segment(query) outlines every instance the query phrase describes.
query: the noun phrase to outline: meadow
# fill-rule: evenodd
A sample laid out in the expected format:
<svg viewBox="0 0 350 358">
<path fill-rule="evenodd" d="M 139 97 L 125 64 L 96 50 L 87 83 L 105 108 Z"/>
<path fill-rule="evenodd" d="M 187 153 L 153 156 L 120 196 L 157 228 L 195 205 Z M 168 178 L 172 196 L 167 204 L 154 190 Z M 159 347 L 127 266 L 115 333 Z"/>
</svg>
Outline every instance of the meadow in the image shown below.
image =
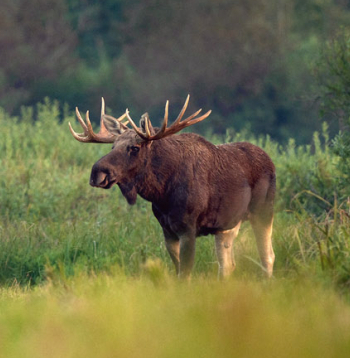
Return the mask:
<svg viewBox="0 0 350 358">
<path fill-rule="evenodd" d="M 92 164 L 111 149 L 109 145 L 85 145 L 74 141 L 68 129 L 68 122 L 76 123 L 72 113 L 48 100 L 34 108 L 23 108 L 20 117 L 10 117 L 5 111 L 0 112 L 0 321 L 0 357 L 140 357 L 193 357 L 235 357 L 345 356 L 350 348 L 350 233 L 349 202 L 337 194 L 337 157 L 330 151 L 326 125 L 322 134 L 315 133 L 312 144 L 298 147 L 292 139 L 284 147 L 266 137 L 255 138 L 246 133 L 238 133 L 228 129 L 226 139 L 208 135 L 212 142 L 248 140 L 260 145 L 269 153 L 276 165 L 278 184 L 274 233 L 276 260 L 274 278 L 269 282 L 263 281 L 257 252 L 250 227 L 245 223 L 235 244 L 237 268 L 233 278 L 224 283 L 216 280 L 217 267 L 213 237 L 199 238 L 197 242 L 196 263 L 191 284 L 178 282 L 163 242 L 161 228 L 152 214 L 150 204 L 139 198 L 135 206 L 128 206 L 117 187 L 107 191 L 90 187 L 88 182 Z"/>
</svg>

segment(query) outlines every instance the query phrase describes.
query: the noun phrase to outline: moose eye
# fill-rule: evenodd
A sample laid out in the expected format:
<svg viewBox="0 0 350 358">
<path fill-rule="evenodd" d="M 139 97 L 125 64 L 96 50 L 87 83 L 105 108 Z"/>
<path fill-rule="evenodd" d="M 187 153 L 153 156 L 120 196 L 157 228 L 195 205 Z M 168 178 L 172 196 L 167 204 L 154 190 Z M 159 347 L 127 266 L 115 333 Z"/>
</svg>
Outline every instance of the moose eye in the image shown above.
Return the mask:
<svg viewBox="0 0 350 358">
<path fill-rule="evenodd" d="M 136 153 L 134 154 L 138 153 L 140 148 L 137 146 L 131 146 L 130 148 L 130 152 L 132 153 Z"/>
</svg>

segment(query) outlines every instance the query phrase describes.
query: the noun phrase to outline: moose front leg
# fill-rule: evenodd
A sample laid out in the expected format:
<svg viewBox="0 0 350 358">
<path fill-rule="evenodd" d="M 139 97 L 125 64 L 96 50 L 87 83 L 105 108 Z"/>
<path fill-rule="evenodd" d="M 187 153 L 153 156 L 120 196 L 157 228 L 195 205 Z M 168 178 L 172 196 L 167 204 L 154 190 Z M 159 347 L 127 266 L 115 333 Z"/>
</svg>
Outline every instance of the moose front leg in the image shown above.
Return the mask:
<svg viewBox="0 0 350 358">
<path fill-rule="evenodd" d="M 180 238 L 180 259 L 179 272 L 178 274 L 179 278 L 190 278 L 191 272 L 194 264 L 195 250 L 195 246 L 196 240 L 194 235 L 181 235 Z"/>
<path fill-rule="evenodd" d="M 180 269 L 180 242 L 178 238 L 176 237 L 172 237 L 166 233 L 165 238 L 165 244 L 168 252 L 175 266 L 176 272 L 178 276 Z"/>
<path fill-rule="evenodd" d="M 195 250 L 195 238 L 183 235 L 179 238 L 171 235 L 164 230 L 165 238 L 165 244 L 168 252 L 175 266 L 176 272 L 179 278 L 187 278 L 190 276 L 193 266 L 194 262 Z"/>
</svg>

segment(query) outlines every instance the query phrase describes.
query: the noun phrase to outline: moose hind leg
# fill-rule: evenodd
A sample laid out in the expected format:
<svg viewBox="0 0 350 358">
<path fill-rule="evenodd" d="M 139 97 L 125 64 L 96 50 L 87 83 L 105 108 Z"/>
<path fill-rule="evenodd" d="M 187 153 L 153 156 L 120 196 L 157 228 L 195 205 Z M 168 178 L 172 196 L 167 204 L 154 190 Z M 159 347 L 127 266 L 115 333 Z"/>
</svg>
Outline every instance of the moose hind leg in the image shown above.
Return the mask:
<svg viewBox="0 0 350 358">
<path fill-rule="evenodd" d="M 250 220 L 255 236 L 258 250 L 262 265 L 265 273 L 268 278 L 272 277 L 273 271 L 273 267 L 275 259 L 275 255 L 273 250 L 272 241 L 272 237 L 273 217 L 267 220 L 256 215 L 252 215 Z"/>
<path fill-rule="evenodd" d="M 273 267 L 275 259 L 275 256 L 272 245 L 273 210 L 275 190 L 275 177 L 271 176 L 270 178 L 263 178 L 260 182 L 256 183 L 253 193 L 254 201 L 251 203 L 249 219 L 255 235 L 257 246 L 263 268 L 267 277 L 271 277 L 273 273 Z"/>
<path fill-rule="evenodd" d="M 218 274 L 219 278 L 223 278 L 227 277 L 232 273 L 235 268 L 235 263 L 233 251 L 233 241 L 237 236 L 240 228 L 241 222 L 240 222 L 232 229 L 219 232 L 215 235 L 215 240 L 217 259 L 218 257 L 219 269 Z"/>
</svg>

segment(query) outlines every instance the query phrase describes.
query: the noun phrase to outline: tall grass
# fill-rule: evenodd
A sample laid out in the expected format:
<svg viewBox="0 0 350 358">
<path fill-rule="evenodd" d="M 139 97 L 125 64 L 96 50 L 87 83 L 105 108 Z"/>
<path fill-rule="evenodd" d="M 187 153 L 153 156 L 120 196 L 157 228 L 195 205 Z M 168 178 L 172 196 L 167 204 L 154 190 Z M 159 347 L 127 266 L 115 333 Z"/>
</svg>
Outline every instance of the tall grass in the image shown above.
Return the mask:
<svg viewBox="0 0 350 358">
<path fill-rule="evenodd" d="M 135 206 L 129 207 L 116 187 L 108 191 L 91 188 L 88 184 L 92 164 L 111 149 L 108 145 L 84 145 L 74 140 L 68 129 L 68 121 L 75 123 L 73 115 L 64 110 L 62 121 L 58 103 L 47 101 L 34 108 L 24 108 L 19 118 L 9 117 L 4 111 L 0 112 L 0 229 L 1 240 L 0 263 L 0 282 L 9 286 L 14 284 L 33 285 L 44 282 L 54 274 L 64 277 L 85 273 L 110 272 L 116 265 L 128 276 L 140 276 L 142 265 L 149 259 L 160 259 L 169 271 L 173 269 L 164 246 L 160 227 L 151 212 L 150 204 L 139 198 Z M 327 128 L 322 135 L 315 134 L 313 142 L 310 146 L 296 146 L 293 140 L 284 148 L 267 138 L 252 138 L 247 134 L 228 134 L 226 140 L 239 140 L 248 139 L 263 147 L 272 157 L 276 165 L 278 182 L 274 236 L 274 245 L 276 253 L 276 277 L 282 277 L 303 274 L 326 278 L 346 288 L 350 283 L 349 262 L 349 208 L 347 203 L 339 203 L 335 200 L 336 176 L 334 163 L 338 160 L 328 149 Z M 259 261 L 250 227 L 245 223 L 236 242 L 235 248 L 238 264 L 237 277 L 254 276 L 260 272 Z M 212 237 L 198 238 L 195 272 L 198 276 L 212 276 L 216 274 L 217 266 Z M 218 142 L 218 138 L 212 137 L 211 141 Z"/>
</svg>

